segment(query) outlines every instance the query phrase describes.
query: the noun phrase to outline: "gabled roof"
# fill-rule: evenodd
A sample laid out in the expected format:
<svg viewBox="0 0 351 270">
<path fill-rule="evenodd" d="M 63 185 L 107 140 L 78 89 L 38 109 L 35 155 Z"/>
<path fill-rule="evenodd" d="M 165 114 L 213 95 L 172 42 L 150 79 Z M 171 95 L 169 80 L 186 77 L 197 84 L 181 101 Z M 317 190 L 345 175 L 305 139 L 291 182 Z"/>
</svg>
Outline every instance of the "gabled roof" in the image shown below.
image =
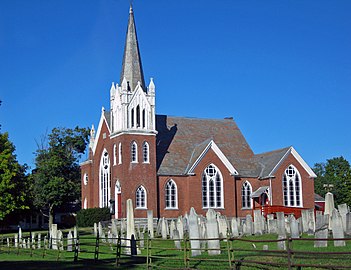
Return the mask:
<svg viewBox="0 0 351 270">
<path fill-rule="evenodd" d="M 253 156 L 253 152 L 239 129 L 233 119 L 207 119 L 178 117 L 174 117 L 163 115 L 156 115 L 156 128 L 158 132 L 157 139 L 157 164 L 158 174 L 165 175 L 185 175 L 191 167 L 208 145 L 211 139 L 228 160 L 232 166 L 236 168 L 240 174 L 240 169 L 244 170 L 251 166 L 255 168 L 250 162 Z"/>
</svg>

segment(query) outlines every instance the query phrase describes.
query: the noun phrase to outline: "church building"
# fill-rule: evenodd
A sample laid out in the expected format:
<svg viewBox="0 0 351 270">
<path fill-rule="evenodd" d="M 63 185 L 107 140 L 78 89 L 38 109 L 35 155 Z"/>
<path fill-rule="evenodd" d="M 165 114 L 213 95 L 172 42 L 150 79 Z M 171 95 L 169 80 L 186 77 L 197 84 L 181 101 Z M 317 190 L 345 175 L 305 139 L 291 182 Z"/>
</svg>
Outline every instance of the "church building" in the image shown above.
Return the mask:
<svg viewBox="0 0 351 270">
<path fill-rule="evenodd" d="M 288 209 L 314 208 L 314 182 L 315 174 L 293 147 L 288 147 L 264 153 L 254 154 L 233 118 L 217 119 L 208 119 L 177 117 L 156 114 L 155 107 L 156 88 L 152 78 L 147 86 L 145 83 L 132 6 L 130 11 L 120 80 L 120 84 L 112 84 L 110 91 L 110 110 L 102 109 L 99 124 L 96 130 L 92 126 L 90 139 L 88 159 L 81 164 L 82 180 L 82 208 L 113 207 L 115 218 L 126 218 L 126 200 L 132 198 L 135 217 L 146 218 L 148 209 L 153 211 L 155 217 L 174 218 L 184 214 L 194 207 L 197 213 L 205 215 L 207 209 L 212 208 L 229 217 L 244 217 L 256 208 L 277 207 Z"/>
</svg>

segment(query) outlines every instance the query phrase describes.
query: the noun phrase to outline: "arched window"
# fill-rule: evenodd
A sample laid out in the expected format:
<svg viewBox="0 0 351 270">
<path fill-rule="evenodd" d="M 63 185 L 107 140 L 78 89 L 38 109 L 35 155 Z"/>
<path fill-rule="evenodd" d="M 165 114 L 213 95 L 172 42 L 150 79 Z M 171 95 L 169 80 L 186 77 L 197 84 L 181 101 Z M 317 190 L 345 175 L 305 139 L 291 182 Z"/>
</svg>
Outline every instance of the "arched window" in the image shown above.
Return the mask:
<svg viewBox="0 0 351 270">
<path fill-rule="evenodd" d="M 252 188 L 249 182 L 247 180 L 242 186 L 242 193 L 241 191 L 242 197 L 242 208 L 252 208 L 252 201 L 251 196 L 252 192 Z"/>
<path fill-rule="evenodd" d="M 138 161 L 138 157 L 137 144 L 134 140 L 131 145 L 131 162 L 133 163 L 137 163 Z"/>
<path fill-rule="evenodd" d="M 86 173 L 84 173 L 83 180 L 84 185 L 87 185 L 88 183 L 88 174 Z"/>
<path fill-rule="evenodd" d="M 142 128 L 145 128 L 146 126 L 146 121 L 145 123 L 146 120 L 145 109 L 143 109 L 142 114 Z"/>
<path fill-rule="evenodd" d="M 143 163 L 149 163 L 149 144 L 146 142 L 144 142 L 143 145 Z"/>
<path fill-rule="evenodd" d="M 135 125 L 139 128 L 141 126 L 140 121 L 140 107 L 139 104 L 136 108 L 136 124 L 138 125 Z"/>
<path fill-rule="evenodd" d="M 215 165 L 211 164 L 204 170 L 202 178 L 202 197 L 203 207 L 206 208 L 223 208 L 223 182 L 221 174 L 217 167 Z"/>
<path fill-rule="evenodd" d="M 133 129 L 135 121 L 134 118 L 134 108 L 132 108 L 131 111 L 131 126 Z"/>
<path fill-rule="evenodd" d="M 297 169 L 292 165 L 291 165 L 285 170 L 282 181 L 283 187 L 284 205 L 286 206 L 301 207 L 302 205 L 302 195 L 301 178 L 299 173 Z"/>
<path fill-rule="evenodd" d="M 165 200 L 166 208 L 169 209 L 177 209 L 178 207 L 178 199 L 177 186 L 175 182 L 171 179 L 166 183 L 165 188 Z"/>
<path fill-rule="evenodd" d="M 108 153 L 105 148 L 102 154 L 100 162 L 99 186 L 99 206 L 102 207 L 107 207 L 109 206 L 110 194 L 111 178 L 110 165 L 110 159 Z"/>
<path fill-rule="evenodd" d="M 139 186 L 136 191 L 136 208 L 146 208 L 147 206 L 147 202 L 146 191 L 144 187 L 143 186 Z"/>
<path fill-rule="evenodd" d="M 122 143 L 119 143 L 119 146 L 118 153 L 119 151 L 118 156 L 118 160 L 119 158 L 118 164 L 122 164 Z"/>
<path fill-rule="evenodd" d="M 116 165 L 117 161 L 117 148 L 116 144 L 114 144 L 113 149 L 113 154 L 114 160 L 113 161 L 113 165 Z"/>
</svg>

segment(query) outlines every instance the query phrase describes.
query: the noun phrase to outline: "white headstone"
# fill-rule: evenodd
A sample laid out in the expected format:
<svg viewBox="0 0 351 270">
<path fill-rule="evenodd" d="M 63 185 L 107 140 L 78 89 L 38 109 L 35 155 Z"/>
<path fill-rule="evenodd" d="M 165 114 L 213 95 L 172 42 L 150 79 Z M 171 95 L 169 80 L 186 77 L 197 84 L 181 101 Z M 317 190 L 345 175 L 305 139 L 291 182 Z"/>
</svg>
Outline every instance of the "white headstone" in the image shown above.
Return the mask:
<svg viewBox="0 0 351 270">
<path fill-rule="evenodd" d="M 50 232 L 50 234 L 52 249 L 53 249 L 57 250 L 58 248 L 57 244 L 58 240 L 58 237 L 57 224 L 52 224 Z"/>
<path fill-rule="evenodd" d="M 148 225 L 147 223 L 148 227 L 149 236 L 152 240 L 154 238 L 154 234 L 153 219 L 153 210 L 147 210 L 147 215 Z"/>
<path fill-rule="evenodd" d="M 211 255 L 217 255 L 221 254 L 220 249 L 219 230 L 218 225 L 216 218 L 216 214 L 214 210 L 212 209 L 208 209 L 206 216 L 207 220 L 206 225 L 207 232 L 207 236 L 208 242 L 207 240 L 208 250 L 208 254 Z"/>
<path fill-rule="evenodd" d="M 335 208 L 332 212 L 331 225 L 333 238 L 344 238 L 344 232 L 342 224 L 342 220 L 340 215 L 338 211 Z M 335 240 L 334 242 L 334 246 L 345 246 L 345 241 L 343 240 Z"/>
<path fill-rule="evenodd" d="M 237 218 L 233 217 L 231 221 L 231 227 L 232 233 L 232 237 L 239 237 L 239 232 Z"/>
<path fill-rule="evenodd" d="M 131 239 L 131 236 L 134 235 L 135 237 L 135 230 L 134 213 L 133 204 L 131 199 L 128 199 L 126 203 L 127 222 L 127 233 L 126 237 L 127 239 Z"/>
<path fill-rule="evenodd" d="M 332 193 L 328 192 L 325 196 L 325 202 L 324 215 L 329 215 L 329 229 L 331 229 L 331 220 L 333 209 L 335 208 L 334 197 Z"/>
<path fill-rule="evenodd" d="M 196 256 L 201 255 L 200 244 L 199 238 L 200 238 L 198 223 L 198 218 L 194 208 L 192 207 L 190 211 L 189 220 L 189 237 L 190 241 L 191 249 L 192 256 Z"/>
<path fill-rule="evenodd" d="M 180 215 L 180 217 L 178 217 L 176 225 L 177 230 L 179 234 L 179 239 L 183 239 L 184 237 L 183 223 L 183 219 Z"/>
<path fill-rule="evenodd" d="M 70 230 L 67 236 L 67 251 L 71 251 L 74 249 L 72 248 L 73 242 L 73 238 L 72 233 Z"/>
<path fill-rule="evenodd" d="M 167 230 L 168 232 L 167 228 L 168 226 L 167 222 L 163 216 L 161 223 L 161 231 L 162 239 L 167 239 Z"/>
</svg>

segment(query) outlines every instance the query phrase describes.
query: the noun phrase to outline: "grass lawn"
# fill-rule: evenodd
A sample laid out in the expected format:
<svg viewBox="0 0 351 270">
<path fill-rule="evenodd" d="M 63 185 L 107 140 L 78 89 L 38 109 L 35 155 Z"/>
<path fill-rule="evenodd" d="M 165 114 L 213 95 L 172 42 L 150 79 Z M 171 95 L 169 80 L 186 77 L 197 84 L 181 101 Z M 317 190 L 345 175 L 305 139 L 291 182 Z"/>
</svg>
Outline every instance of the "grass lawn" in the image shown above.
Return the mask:
<svg viewBox="0 0 351 270">
<path fill-rule="evenodd" d="M 188 259 L 187 264 L 190 268 L 207 269 L 229 269 L 229 257 L 237 262 L 242 260 L 242 265 L 241 269 L 285 269 L 288 261 L 285 251 L 278 251 L 276 241 L 277 235 L 264 235 L 258 236 L 243 237 L 233 241 L 221 241 L 221 255 L 209 256 L 205 248 L 201 255 L 196 257 L 190 257 L 190 250 L 184 250 L 184 242 L 182 242 L 182 250 L 176 250 L 174 247 L 174 240 L 152 239 L 150 252 L 152 253 L 151 264 L 156 267 L 184 268 L 185 264 L 184 257 Z M 97 262 L 94 260 L 96 240 L 93 236 L 90 229 L 80 230 L 80 251 L 78 257 L 78 261 L 74 263 L 74 252 L 38 249 L 26 249 L 8 248 L 5 241 L 3 239 L 0 249 L 0 269 L 55 269 L 59 270 L 64 269 L 115 269 L 116 255 L 117 250 L 116 245 L 100 241 L 98 249 L 99 253 Z M 313 248 L 314 242 L 312 237 L 304 235 L 302 240 L 295 240 L 290 244 L 290 248 L 294 251 L 291 261 L 294 264 L 311 264 L 323 266 L 332 265 L 337 265 L 351 268 L 351 241 L 348 241 L 346 247 L 333 247 L 333 241 L 328 241 L 328 248 Z M 134 257 L 122 255 L 119 262 L 119 269 L 146 269 L 147 252 L 145 239 L 145 247 L 138 256 Z M 345 254 L 334 254 L 330 255 L 309 253 L 310 252 L 345 252 Z M 275 265 L 267 266 L 251 262 L 269 262 Z M 263 250 L 265 244 L 268 250 Z M 315 269 L 317 268 L 304 268 L 302 269 Z M 68 233 L 64 231 L 64 236 Z M 3 235 L 4 239 L 8 236 Z M 12 233 L 9 237 L 13 237 Z M 24 234 L 24 238 L 28 235 Z M 66 241 L 64 244 L 66 249 Z"/>
</svg>

